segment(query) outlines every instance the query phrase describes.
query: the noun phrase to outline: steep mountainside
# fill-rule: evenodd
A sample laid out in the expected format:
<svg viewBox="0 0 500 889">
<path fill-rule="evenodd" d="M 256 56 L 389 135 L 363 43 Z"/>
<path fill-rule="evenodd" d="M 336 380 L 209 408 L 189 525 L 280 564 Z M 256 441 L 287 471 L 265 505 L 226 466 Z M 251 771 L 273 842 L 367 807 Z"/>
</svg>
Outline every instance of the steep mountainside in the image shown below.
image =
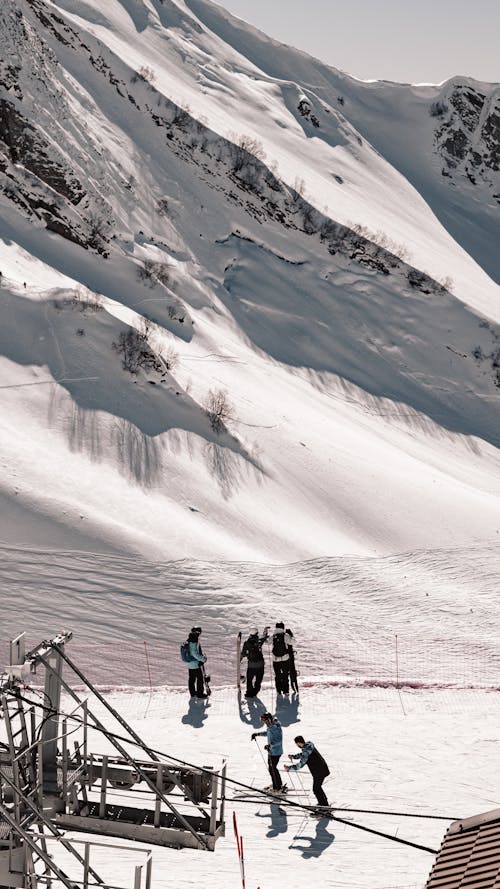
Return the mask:
<svg viewBox="0 0 500 889">
<path fill-rule="evenodd" d="M 5 0 L 0 9 L 0 403 L 0 498 L 6 518 L 0 539 L 11 544 L 126 550 L 149 556 L 291 560 L 335 553 L 387 553 L 496 537 L 499 527 L 498 392 L 500 385 L 500 312 L 493 245 L 498 231 L 498 90 L 459 80 L 439 88 L 359 83 L 292 49 L 278 45 L 204 0 L 110 0 L 103 10 L 97 0 Z"/>
</svg>

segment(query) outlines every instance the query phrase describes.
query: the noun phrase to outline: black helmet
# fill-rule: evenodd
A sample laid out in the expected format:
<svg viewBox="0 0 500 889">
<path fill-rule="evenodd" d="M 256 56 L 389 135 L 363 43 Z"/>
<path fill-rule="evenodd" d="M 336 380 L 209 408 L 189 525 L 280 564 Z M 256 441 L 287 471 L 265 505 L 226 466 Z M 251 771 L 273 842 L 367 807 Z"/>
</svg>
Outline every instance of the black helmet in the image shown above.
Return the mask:
<svg viewBox="0 0 500 889">
<path fill-rule="evenodd" d="M 191 633 L 199 635 L 202 631 L 202 628 L 200 627 L 192 627 L 191 632 Z"/>
<path fill-rule="evenodd" d="M 269 712 L 265 712 L 260 715 L 260 719 L 263 721 L 268 721 L 272 722 L 273 718 L 272 714 Z"/>
</svg>

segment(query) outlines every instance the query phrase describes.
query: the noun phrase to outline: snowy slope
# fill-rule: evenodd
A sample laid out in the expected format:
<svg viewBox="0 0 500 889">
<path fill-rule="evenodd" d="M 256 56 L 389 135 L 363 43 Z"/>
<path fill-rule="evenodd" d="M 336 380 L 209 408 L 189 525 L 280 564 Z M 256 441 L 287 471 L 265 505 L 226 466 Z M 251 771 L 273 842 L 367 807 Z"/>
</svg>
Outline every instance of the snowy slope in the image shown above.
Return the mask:
<svg viewBox="0 0 500 889">
<path fill-rule="evenodd" d="M 321 110 L 309 88 L 319 63 L 275 45 L 208 4 L 112 0 L 103 12 L 94 2 L 26 0 L 2 5 L 2 152 L 0 156 L 2 265 L 0 492 L 6 513 L 0 537 L 6 543 L 135 552 L 154 558 L 230 558 L 276 562 L 343 553 L 382 554 L 495 539 L 499 526 L 497 286 L 448 233 L 407 177 L 366 140 L 365 131 L 392 94 L 383 84 L 362 120 L 356 120 L 376 88 L 348 81 L 362 95 L 353 114 L 332 95 Z M 206 412 L 210 392 L 226 392 L 227 418 L 215 429 Z M 122 352 L 126 337 L 144 352 L 138 372 Z M 289 65 L 288 81 L 270 65 Z M 394 131 L 402 125 L 393 102 Z"/>
<path fill-rule="evenodd" d="M 500 233 L 498 196 L 500 192 L 498 87 L 459 78 L 440 87 L 418 87 L 380 82 L 364 84 L 296 50 L 277 43 L 208 0 L 121 3 L 114 0 L 96 14 L 95 4 L 64 0 L 56 5 L 136 67 L 150 66 L 160 90 L 205 118 L 219 133 L 250 133 L 258 138 L 283 177 L 291 184 L 301 178 L 316 207 L 328 207 L 334 218 L 345 223 L 361 223 L 407 246 L 418 266 L 439 277 L 449 276 L 452 263 L 459 295 L 484 307 L 485 290 L 495 297 L 486 276 L 480 276 L 468 253 L 496 280 L 500 280 L 496 246 Z M 442 177 L 450 171 L 439 151 L 446 140 L 437 136 L 445 121 L 450 134 L 460 131 L 468 143 L 458 179 Z M 450 100 L 455 90 L 465 106 L 472 83 L 484 106 L 479 132 L 466 113 L 458 113 Z M 483 146 L 482 171 L 475 187 L 466 174 L 478 166 L 466 154 L 481 149 L 481 140 L 492 144 Z M 298 110 L 302 99 L 306 99 L 319 126 Z M 437 119 L 429 114 L 436 102 L 448 109 Z"/>
</svg>

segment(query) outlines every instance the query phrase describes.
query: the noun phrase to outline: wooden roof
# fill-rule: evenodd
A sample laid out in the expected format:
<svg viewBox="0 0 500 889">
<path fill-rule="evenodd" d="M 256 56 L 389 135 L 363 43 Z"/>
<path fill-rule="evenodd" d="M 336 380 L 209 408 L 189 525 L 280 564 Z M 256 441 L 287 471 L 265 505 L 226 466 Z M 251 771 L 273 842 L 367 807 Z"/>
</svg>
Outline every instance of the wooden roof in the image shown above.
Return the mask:
<svg viewBox="0 0 500 889">
<path fill-rule="evenodd" d="M 445 836 L 426 885 L 426 889 L 500 889 L 500 808 L 477 816 L 452 823 Z"/>
</svg>

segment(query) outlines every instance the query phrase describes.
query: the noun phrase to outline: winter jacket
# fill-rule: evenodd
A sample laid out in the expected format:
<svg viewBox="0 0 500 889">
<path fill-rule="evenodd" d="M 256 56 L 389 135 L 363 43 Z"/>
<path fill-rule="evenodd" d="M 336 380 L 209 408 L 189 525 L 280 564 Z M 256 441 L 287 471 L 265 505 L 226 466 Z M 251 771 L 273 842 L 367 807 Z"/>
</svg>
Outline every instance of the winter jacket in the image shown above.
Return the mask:
<svg viewBox="0 0 500 889">
<path fill-rule="evenodd" d="M 266 633 L 261 637 L 256 634 L 252 634 L 244 643 L 241 654 L 241 659 L 248 658 L 248 668 L 257 669 L 264 667 L 264 657 L 262 651 L 262 646 L 268 638 L 268 634 Z"/>
<path fill-rule="evenodd" d="M 273 662 L 284 662 L 289 660 L 289 648 L 292 644 L 292 638 L 288 632 L 278 627 L 273 634 Z M 284 654 L 275 654 L 275 650 L 279 651 L 282 650 Z"/>
<path fill-rule="evenodd" d="M 191 658 L 187 663 L 188 669 L 196 669 L 206 662 L 206 657 L 203 655 L 201 647 L 199 644 L 198 637 L 191 633 L 188 638 L 189 644 L 189 653 Z"/>
<path fill-rule="evenodd" d="M 317 750 L 312 742 L 306 742 L 302 748 L 300 753 L 291 755 L 292 759 L 296 759 L 300 760 L 297 764 L 289 766 L 289 770 L 300 770 L 306 763 L 314 778 L 326 778 L 330 773 L 327 763 Z"/>
<path fill-rule="evenodd" d="M 255 733 L 255 736 L 267 736 L 267 741 L 269 745 L 269 754 L 275 756 L 281 756 L 283 753 L 283 744 L 282 742 L 283 738 L 281 725 L 275 717 L 270 726 L 267 727 L 266 731 Z"/>
</svg>

